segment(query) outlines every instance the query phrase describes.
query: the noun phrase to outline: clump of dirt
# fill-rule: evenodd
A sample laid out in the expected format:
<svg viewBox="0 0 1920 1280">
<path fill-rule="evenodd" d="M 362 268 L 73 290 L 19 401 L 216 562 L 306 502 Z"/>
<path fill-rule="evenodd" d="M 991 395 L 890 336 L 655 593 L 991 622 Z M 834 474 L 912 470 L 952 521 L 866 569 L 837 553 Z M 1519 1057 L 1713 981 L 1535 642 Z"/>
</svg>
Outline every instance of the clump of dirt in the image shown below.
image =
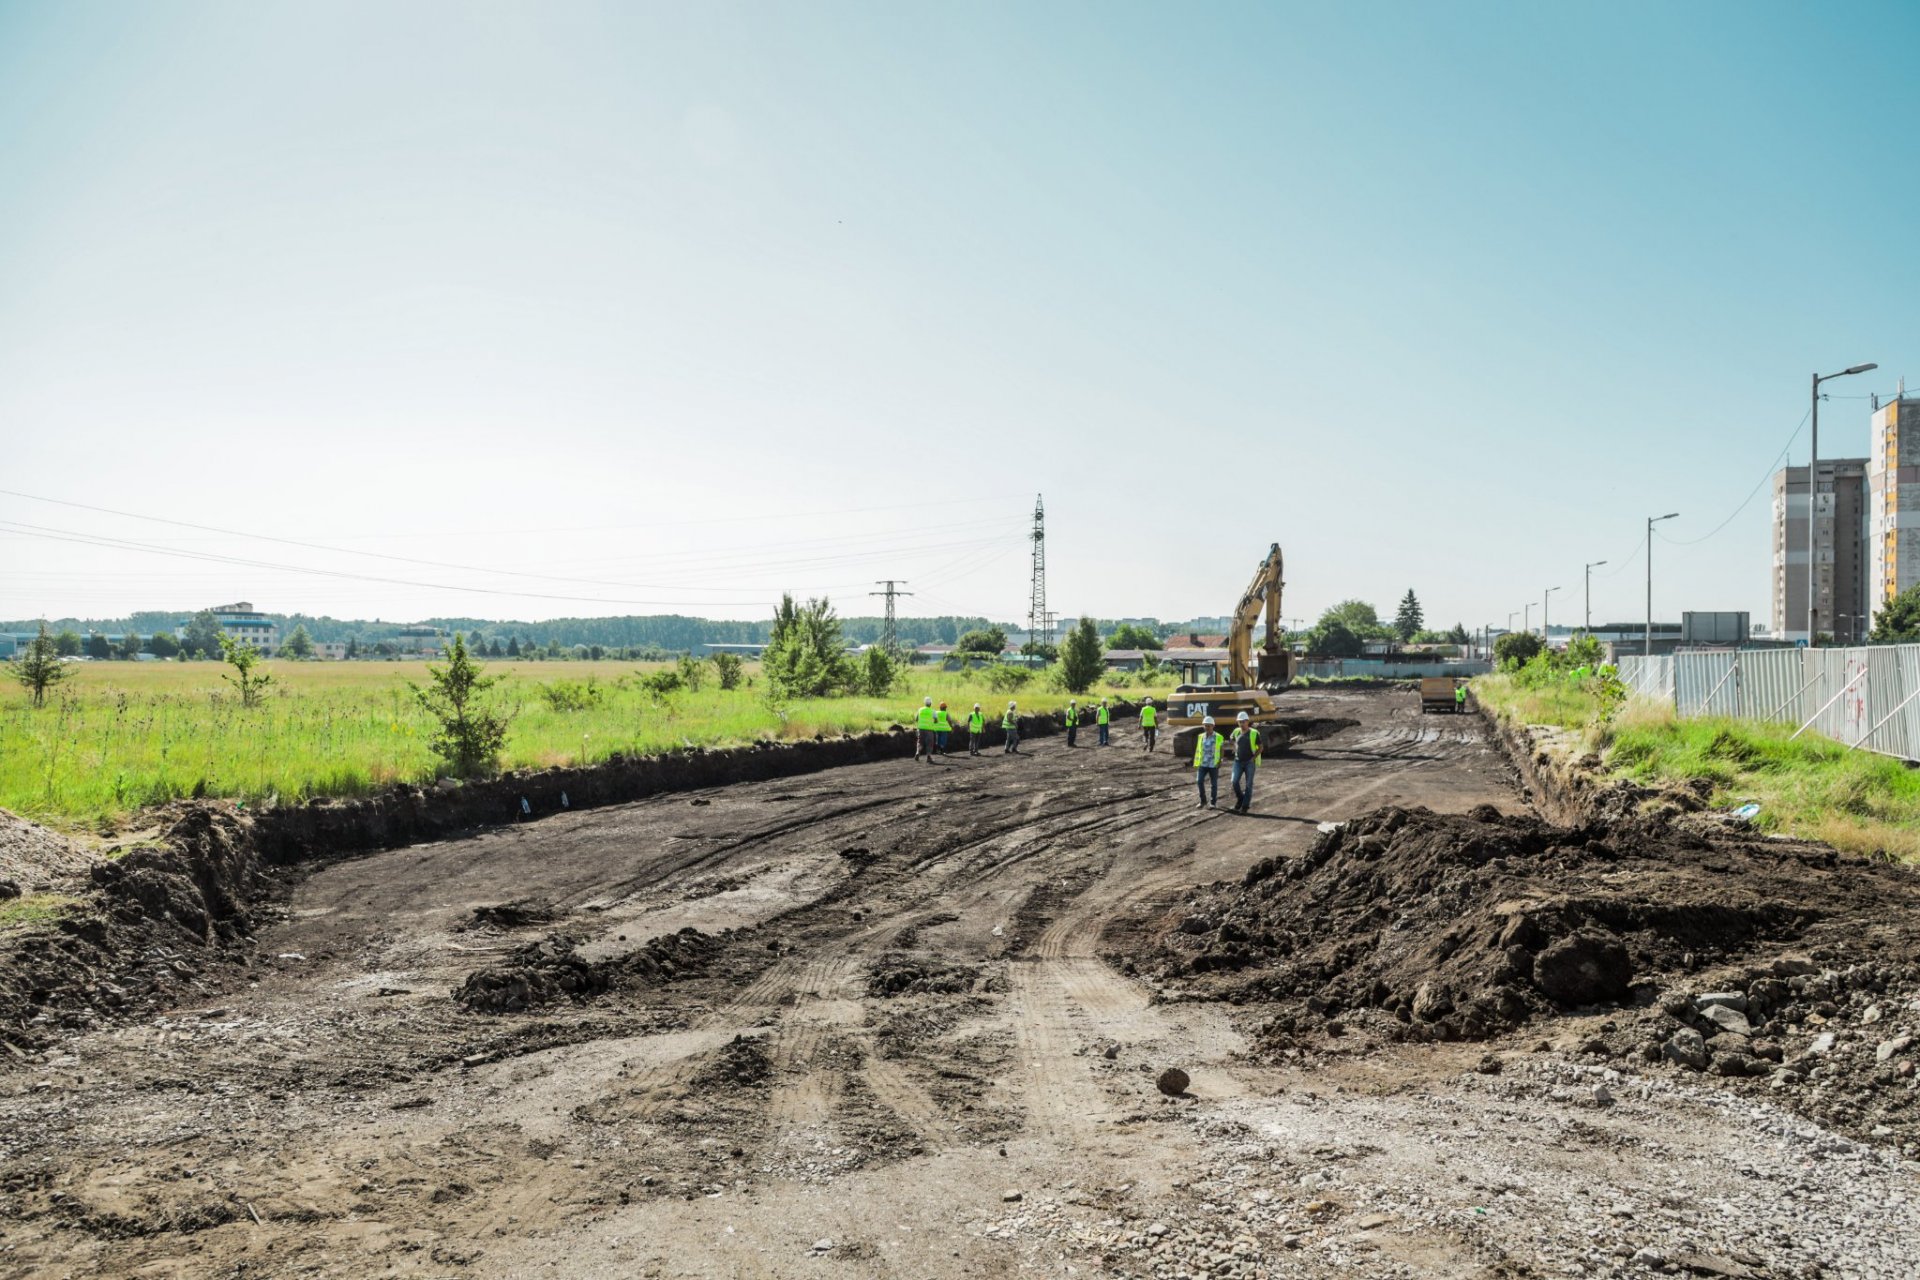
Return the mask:
<svg viewBox="0 0 1920 1280">
<path fill-rule="evenodd" d="M 1338 1032 L 1343 1018 L 1375 1015 L 1389 1038 L 1454 1040 L 1487 1038 L 1543 1016 L 1597 1007 L 1647 1007 L 1673 976 L 1793 944 L 1820 922 L 1865 923 L 1898 906 L 1910 947 L 1920 930 L 1920 882 L 1904 870 L 1837 856 L 1830 848 L 1733 832 L 1711 835 L 1665 823 L 1613 822 L 1566 829 L 1481 807 L 1464 816 L 1388 807 L 1320 835 L 1303 858 L 1256 863 L 1240 884 L 1196 892 L 1181 912 L 1163 921 L 1146 954 L 1122 959 L 1200 997 L 1278 1001 L 1288 1006 L 1272 1025 L 1276 1041 L 1320 1025 Z"/>
<path fill-rule="evenodd" d="M 171 820 L 159 843 L 130 850 L 124 857 L 91 862 L 90 888 L 65 915 L 9 937 L 0 960 L 0 1038 L 23 1047 L 39 1047 L 58 1026 L 87 1026 L 104 1011 L 130 1011 L 174 1003 L 183 993 L 203 989 L 197 979 L 205 966 L 217 958 L 244 964 L 248 956 L 237 945 L 253 932 L 264 879 L 247 822 L 223 805 L 183 805 L 168 815 Z"/>
<path fill-rule="evenodd" d="M 0 882 L 12 883 L 21 891 L 30 892 L 85 876 L 97 858 L 78 843 L 0 808 Z"/>
<path fill-rule="evenodd" d="M 774 1063 L 761 1039 L 737 1035 L 710 1057 L 693 1077 L 692 1084 L 701 1087 L 763 1088 L 773 1073 Z"/>
<path fill-rule="evenodd" d="M 635 952 L 605 961 L 589 961 L 577 954 L 579 939 L 558 932 L 512 949 L 503 962 L 471 973 L 451 995 L 457 1004 L 475 1013 L 519 1013 L 541 1009 L 565 1001 L 580 1002 L 618 987 L 650 986 L 697 974 L 724 948 L 725 936 L 708 935 L 691 927 L 652 939 Z"/>
<path fill-rule="evenodd" d="M 985 965 L 945 963 L 928 957 L 900 951 L 887 951 L 877 957 L 870 967 L 866 988 L 868 996 L 884 998 L 916 994 L 960 994 L 997 989 L 986 975 Z"/>
<path fill-rule="evenodd" d="M 492 928 L 504 930 L 549 924 L 563 917 L 567 913 L 546 902 L 529 899 L 521 899 L 506 903 L 475 907 L 463 928 L 470 929 Z"/>
</svg>

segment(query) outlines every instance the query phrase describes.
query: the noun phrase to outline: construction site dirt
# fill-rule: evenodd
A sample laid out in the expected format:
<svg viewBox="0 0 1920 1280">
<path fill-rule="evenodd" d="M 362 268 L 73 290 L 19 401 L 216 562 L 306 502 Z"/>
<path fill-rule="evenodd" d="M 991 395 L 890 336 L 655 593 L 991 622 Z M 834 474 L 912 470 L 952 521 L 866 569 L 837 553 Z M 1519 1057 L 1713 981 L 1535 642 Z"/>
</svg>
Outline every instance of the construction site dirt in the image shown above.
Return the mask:
<svg viewBox="0 0 1920 1280">
<path fill-rule="evenodd" d="M 1293 746 L 1261 767 L 1252 815 L 1197 807 L 1191 770 L 1117 724 L 1110 748 L 1033 738 L 1020 753 L 883 761 L 585 810 L 266 876 L 235 952 L 162 1007 L 129 1009 L 0 1053 L 0 1276 L 1143 1277 L 1912 1276 L 1920 1272 L 1920 888 L 1911 872 L 1837 858 L 1823 847 L 1629 821 L 1572 832 L 1540 823 L 1477 717 L 1422 717 L 1415 692 L 1292 691 Z"/>
</svg>

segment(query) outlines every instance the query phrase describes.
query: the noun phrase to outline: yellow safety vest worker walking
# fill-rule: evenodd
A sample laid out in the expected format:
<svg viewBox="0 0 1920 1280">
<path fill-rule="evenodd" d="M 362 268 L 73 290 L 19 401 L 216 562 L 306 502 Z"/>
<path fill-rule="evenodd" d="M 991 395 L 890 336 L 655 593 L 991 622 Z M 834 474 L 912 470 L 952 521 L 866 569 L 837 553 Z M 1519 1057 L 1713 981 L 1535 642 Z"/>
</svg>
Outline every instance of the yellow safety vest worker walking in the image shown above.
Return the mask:
<svg viewBox="0 0 1920 1280">
<path fill-rule="evenodd" d="M 923 705 L 916 714 L 916 756 L 924 756 L 931 765 L 935 742 L 934 737 L 937 721 L 936 713 L 930 697 L 924 700 Z"/>
<path fill-rule="evenodd" d="M 984 733 L 985 717 L 979 704 L 975 704 L 968 718 L 969 744 L 969 754 L 977 757 Z"/>
<path fill-rule="evenodd" d="M 1139 713 L 1139 723 L 1145 743 L 1145 748 L 1149 753 L 1154 750 L 1157 734 L 1157 711 L 1150 698 L 1144 702 Z"/>
</svg>

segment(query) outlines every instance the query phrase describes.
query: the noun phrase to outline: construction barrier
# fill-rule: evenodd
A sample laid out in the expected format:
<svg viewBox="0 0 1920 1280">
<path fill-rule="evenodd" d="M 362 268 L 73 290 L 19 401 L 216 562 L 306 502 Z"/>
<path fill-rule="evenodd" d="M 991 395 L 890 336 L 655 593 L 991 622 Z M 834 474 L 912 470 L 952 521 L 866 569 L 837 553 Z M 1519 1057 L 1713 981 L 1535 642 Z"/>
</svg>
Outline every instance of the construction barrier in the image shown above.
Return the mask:
<svg viewBox="0 0 1920 1280">
<path fill-rule="evenodd" d="M 1847 745 L 1911 760 L 1920 759 L 1920 644 L 1844 648 L 1727 650 L 1681 650 L 1670 656 L 1620 658 L 1618 668 L 1630 696 L 1671 705 L 1679 716 L 1726 716 L 1793 724 L 1797 733 L 1812 731 Z"/>
</svg>

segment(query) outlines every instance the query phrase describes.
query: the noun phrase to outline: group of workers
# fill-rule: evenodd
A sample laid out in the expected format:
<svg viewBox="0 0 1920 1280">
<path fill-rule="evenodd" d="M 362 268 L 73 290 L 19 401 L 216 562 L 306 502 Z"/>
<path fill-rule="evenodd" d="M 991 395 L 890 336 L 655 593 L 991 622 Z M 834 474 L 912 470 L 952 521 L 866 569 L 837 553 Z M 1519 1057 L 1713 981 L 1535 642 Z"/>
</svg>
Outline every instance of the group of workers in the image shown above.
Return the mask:
<svg viewBox="0 0 1920 1280">
<path fill-rule="evenodd" d="M 1204 717 L 1192 762 L 1199 790 L 1199 808 L 1217 808 L 1219 774 L 1223 763 L 1230 764 L 1232 812 L 1244 814 L 1250 812 L 1255 775 L 1261 754 L 1261 737 L 1245 711 L 1239 713 L 1231 736 L 1219 733 L 1213 716 Z M 931 765 L 936 754 L 945 756 L 956 725 L 946 703 L 926 697 L 916 715 L 916 756 Z M 1004 734 L 1003 753 L 1020 755 L 1017 701 L 1009 701 L 999 724 Z M 986 727 L 986 716 L 978 702 L 966 718 L 968 755 L 979 756 Z M 1146 751 L 1153 752 L 1157 739 L 1158 711 L 1149 697 L 1141 705 L 1138 719 Z M 1111 712 L 1104 698 L 1092 712 L 1099 746 L 1109 746 Z M 1083 713 L 1076 700 L 1069 702 L 1064 716 L 1068 748 L 1077 746 L 1077 733 Z"/>
</svg>

